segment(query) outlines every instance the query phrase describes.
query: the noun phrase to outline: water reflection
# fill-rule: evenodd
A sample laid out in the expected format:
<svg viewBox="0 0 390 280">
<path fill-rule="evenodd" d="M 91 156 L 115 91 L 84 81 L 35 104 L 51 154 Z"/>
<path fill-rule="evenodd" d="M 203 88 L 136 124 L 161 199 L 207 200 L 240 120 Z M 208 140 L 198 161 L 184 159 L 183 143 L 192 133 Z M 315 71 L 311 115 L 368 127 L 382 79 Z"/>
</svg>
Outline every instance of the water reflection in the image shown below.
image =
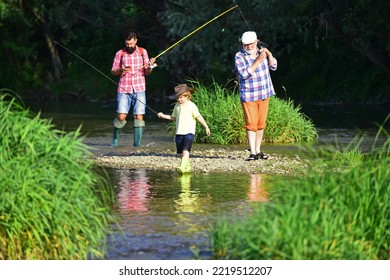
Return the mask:
<svg viewBox="0 0 390 280">
<path fill-rule="evenodd" d="M 176 212 L 188 212 L 190 213 L 203 212 L 199 204 L 199 192 L 191 190 L 191 175 L 189 174 L 185 174 L 181 176 L 179 176 L 180 186 L 180 193 L 177 199 L 174 201 L 176 206 Z"/>
<path fill-rule="evenodd" d="M 268 201 L 268 193 L 266 189 L 266 184 L 264 180 L 265 176 L 266 175 L 258 174 L 250 174 L 250 185 L 247 194 L 249 200 L 251 201 L 260 202 L 264 202 Z"/>
<path fill-rule="evenodd" d="M 150 192 L 149 188 L 151 187 L 149 183 L 149 179 L 144 169 L 139 169 L 135 170 L 118 170 L 119 180 L 119 186 L 118 201 L 119 207 L 123 212 L 134 211 L 139 212 L 143 212 L 148 211 L 148 196 Z"/>
<path fill-rule="evenodd" d="M 160 171 L 141 169 L 126 170 L 120 169 L 112 169 L 113 176 L 116 180 L 115 184 L 117 189 L 117 208 L 121 234 L 114 234 L 114 238 L 109 242 L 107 259 L 134 259 L 138 258 L 159 259 L 191 259 L 193 255 L 191 247 L 201 248 L 201 255 L 210 257 L 209 236 L 210 225 L 220 216 L 246 216 L 254 203 L 261 203 L 268 200 L 267 183 L 267 175 L 255 174 L 190 174 L 180 176 L 174 172 Z"/>
</svg>

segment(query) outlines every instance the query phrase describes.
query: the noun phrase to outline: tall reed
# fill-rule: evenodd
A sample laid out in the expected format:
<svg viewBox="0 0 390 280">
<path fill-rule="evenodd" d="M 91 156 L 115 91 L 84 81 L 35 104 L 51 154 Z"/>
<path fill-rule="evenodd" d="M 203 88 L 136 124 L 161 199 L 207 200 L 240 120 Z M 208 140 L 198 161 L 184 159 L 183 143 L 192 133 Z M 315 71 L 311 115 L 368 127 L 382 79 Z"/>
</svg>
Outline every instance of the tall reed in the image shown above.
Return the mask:
<svg viewBox="0 0 390 280">
<path fill-rule="evenodd" d="M 390 154 L 390 141 L 387 132 L 383 131 L 388 140 L 378 149 L 373 147 L 369 155 L 364 157 L 337 154 L 332 159 L 333 164 L 327 159 L 319 173 L 317 167 L 309 170 L 305 176 L 292 178 L 288 177 L 278 178 L 271 182 L 270 197 L 270 202 L 257 205 L 245 219 L 220 218 L 211 230 L 213 249 L 216 257 L 230 259 L 375 259 L 389 259 L 390 255 L 390 166 L 389 162 Z M 344 164 L 344 168 L 337 162 L 341 159 Z"/>
<path fill-rule="evenodd" d="M 213 82 L 211 85 L 207 86 L 196 80 L 188 80 L 189 84 L 196 89 L 192 97 L 192 101 L 198 106 L 200 112 L 207 122 L 211 130 L 211 134 L 208 138 L 205 133 L 204 129 L 201 125 L 197 125 L 195 141 L 201 143 L 226 144 L 247 143 L 246 132 L 244 126 L 244 119 L 241 105 L 237 89 L 230 90 L 226 87 Z M 287 102 L 276 97 L 272 97 L 270 102 L 269 115 L 267 122 L 267 126 L 264 135 L 264 140 L 268 142 L 283 143 L 297 143 L 314 141 L 318 138 L 316 130 L 310 119 L 300 112 L 300 107 L 294 108 L 292 101 Z M 174 133 L 175 129 L 174 124 L 169 124 L 168 129 L 169 133 Z"/>
<path fill-rule="evenodd" d="M 3 91 L 0 96 L 0 190 L 1 194 L 0 207 L 0 259 L 77 259 L 98 258 L 103 256 L 105 251 L 104 245 L 109 222 L 113 220 L 109 212 L 109 208 L 112 194 L 106 186 L 104 176 L 99 175 L 95 172 L 88 148 L 82 142 L 79 130 L 69 133 L 53 129 L 52 125 L 49 120 L 41 119 L 39 115 L 34 116 L 14 99 Z"/>
<path fill-rule="evenodd" d="M 269 111 L 267 121 L 267 126 L 265 131 L 264 140 L 273 143 L 295 143 L 312 142 L 316 140 L 318 136 L 314 124 L 305 114 L 300 111 L 301 109 L 300 105 L 294 106 L 293 100 L 284 100 L 274 97 L 270 99 Z"/>
</svg>

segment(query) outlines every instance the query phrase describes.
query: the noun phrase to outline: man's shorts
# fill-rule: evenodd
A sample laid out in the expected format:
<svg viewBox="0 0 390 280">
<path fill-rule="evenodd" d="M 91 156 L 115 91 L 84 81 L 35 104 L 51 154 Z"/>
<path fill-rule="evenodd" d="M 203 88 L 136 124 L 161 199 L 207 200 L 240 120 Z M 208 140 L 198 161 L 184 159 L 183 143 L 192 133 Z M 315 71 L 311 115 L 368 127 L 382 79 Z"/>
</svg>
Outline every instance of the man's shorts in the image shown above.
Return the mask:
<svg viewBox="0 0 390 280">
<path fill-rule="evenodd" d="M 245 102 L 241 102 L 242 106 L 245 120 L 245 129 L 251 131 L 257 131 L 265 128 L 266 127 L 266 123 L 268 111 L 269 103 L 269 98 L 267 98 L 267 99 L 255 101 Z"/>
<path fill-rule="evenodd" d="M 117 96 L 117 113 L 122 114 L 128 114 L 130 110 L 131 107 L 133 107 L 133 114 L 136 115 L 141 115 L 145 114 L 146 106 L 146 93 L 144 92 L 138 92 L 136 93 L 131 93 L 133 94 L 125 93 L 118 93 Z"/>
<path fill-rule="evenodd" d="M 192 147 L 192 144 L 194 140 L 194 134 L 187 134 L 185 135 L 176 135 L 175 138 L 177 153 L 177 154 L 181 154 L 183 151 L 187 151 L 190 152 Z"/>
</svg>

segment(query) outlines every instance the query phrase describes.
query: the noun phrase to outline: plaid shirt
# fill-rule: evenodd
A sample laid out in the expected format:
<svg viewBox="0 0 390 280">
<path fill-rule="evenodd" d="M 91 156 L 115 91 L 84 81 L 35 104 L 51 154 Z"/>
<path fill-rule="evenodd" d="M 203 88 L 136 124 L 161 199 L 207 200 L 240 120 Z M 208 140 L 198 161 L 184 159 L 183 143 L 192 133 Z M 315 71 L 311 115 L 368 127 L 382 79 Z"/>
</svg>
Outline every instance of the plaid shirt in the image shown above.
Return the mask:
<svg viewBox="0 0 390 280">
<path fill-rule="evenodd" d="M 277 62 L 275 58 L 275 64 L 268 66 L 268 58 L 265 58 L 256 69 L 252 72 L 248 71 L 248 68 L 254 63 L 255 59 L 252 59 L 249 54 L 242 50 L 236 53 L 235 58 L 235 68 L 238 75 L 239 84 L 240 100 L 241 102 L 245 102 L 261 100 L 268 98 L 276 94 L 275 93 L 270 74 L 269 69 L 275 71 L 277 68 Z M 259 50 L 258 56 L 260 52 Z"/>
<path fill-rule="evenodd" d="M 112 70 L 118 69 L 125 68 L 125 66 L 130 66 L 132 70 L 131 72 L 121 74 L 118 87 L 117 92 L 125 93 L 142 92 L 146 92 L 145 73 L 145 68 L 143 68 L 144 64 L 149 62 L 148 54 L 146 50 L 142 48 L 137 46 L 135 51 L 131 55 L 124 49 L 119 50 L 115 55 L 112 67 Z"/>
</svg>

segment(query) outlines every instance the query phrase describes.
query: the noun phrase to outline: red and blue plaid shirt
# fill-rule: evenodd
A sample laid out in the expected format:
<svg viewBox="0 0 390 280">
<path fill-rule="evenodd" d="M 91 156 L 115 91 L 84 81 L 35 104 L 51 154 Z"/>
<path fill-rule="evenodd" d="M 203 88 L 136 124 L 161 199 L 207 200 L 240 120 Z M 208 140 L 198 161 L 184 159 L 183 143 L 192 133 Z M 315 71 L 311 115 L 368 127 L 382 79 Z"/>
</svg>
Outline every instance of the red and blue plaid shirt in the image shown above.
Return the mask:
<svg viewBox="0 0 390 280">
<path fill-rule="evenodd" d="M 276 94 L 275 93 L 269 70 L 275 71 L 277 68 L 277 63 L 276 59 L 274 65 L 269 65 L 267 57 L 262 61 L 258 67 L 252 72 L 248 71 L 248 68 L 254 63 L 255 59 L 252 59 L 248 53 L 243 49 L 235 54 L 235 68 L 238 75 L 239 83 L 240 101 L 245 102 L 261 100 L 268 98 Z M 258 56 L 260 52 L 259 50 Z"/>
<path fill-rule="evenodd" d="M 135 51 L 131 55 L 124 49 L 119 50 L 115 55 L 112 67 L 112 70 L 125 68 L 127 66 L 131 67 L 131 71 L 129 73 L 125 73 L 121 74 L 118 86 L 117 92 L 125 93 L 142 92 L 146 92 L 145 71 L 144 64 L 148 65 L 149 61 L 148 54 L 146 50 L 142 48 L 137 46 Z"/>
</svg>

